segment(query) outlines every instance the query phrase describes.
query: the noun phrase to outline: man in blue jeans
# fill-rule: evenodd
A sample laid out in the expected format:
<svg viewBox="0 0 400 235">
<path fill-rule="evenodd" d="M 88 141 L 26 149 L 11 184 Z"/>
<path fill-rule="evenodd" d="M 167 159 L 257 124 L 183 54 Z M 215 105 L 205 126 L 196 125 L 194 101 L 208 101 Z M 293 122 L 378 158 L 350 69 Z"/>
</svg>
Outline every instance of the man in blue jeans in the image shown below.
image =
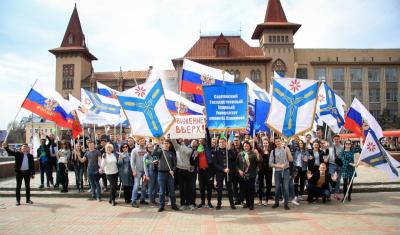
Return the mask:
<svg viewBox="0 0 400 235">
<path fill-rule="evenodd" d="M 138 207 L 138 205 L 136 201 L 137 197 L 137 193 L 139 188 L 140 183 L 142 184 L 141 189 L 140 204 L 149 204 L 145 201 L 146 189 L 145 191 L 145 186 L 142 179 L 145 175 L 144 162 L 144 158 L 147 152 L 145 146 L 145 140 L 146 139 L 142 138 L 139 141 L 139 148 L 135 148 L 131 153 L 130 163 L 131 165 L 132 173 L 134 177 L 134 182 L 131 201 L 132 201 L 132 207 Z"/>
<path fill-rule="evenodd" d="M 101 199 L 101 190 L 99 180 L 100 176 L 99 175 L 99 168 L 100 164 L 99 163 L 101 160 L 101 154 L 99 150 L 95 149 L 94 142 L 90 141 L 89 140 L 88 146 L 89 144 L 89 150 L 85 153 L 84 158 L 86 162 L 87 160 L 88 166 L 87 170 L 88 174 L 88 178 L 90 183 L 92 197 L 88 200 L 92 200 L 97 199 L 100 203 Z"/>
<path fill-rule="evenodd" d="M 157 157 L 159 161 L 158 170 L 158 178 L 159 192 L 160 202 L 158 212 L 164 211 L 165 205 L 165 195 L 166 191 L 165 189 L 167 185 L 170 194 L 171 206 L 173 210 L 179 211 L 179 209 L 176 205 L 176 200 L 174 184 L 174 170 L 176 170 L 177 160 L 176 155 L 171 150 L 171 142 L 168 140 L 164 140 L 162 144 L 162 151 L 158 146 L 154 151 L 153 155 Z M 189 180 L 191 179 L 186 179 Z"/>
<path fill-rule="evenodd" d="M 275 169 L 275 173 L 274 177 L 275 181 L 275 203 L 271 208 L 275 208 L 279 207 L 279 198 L 282 190 L 280 186 L 283 181 L 284 199 L 284 206 L 285 210 L 289 210 L 288 202 L 289 198 L 289 191 L 290 175 L 289 162 L 293 162 L 293 158 L 289 149 L 282 145 L 282 141 L 279 137 L 275 139 L 275 143 L 276 147 L 271 153 L 269 161 L 269 165 Z"/>
</svg>

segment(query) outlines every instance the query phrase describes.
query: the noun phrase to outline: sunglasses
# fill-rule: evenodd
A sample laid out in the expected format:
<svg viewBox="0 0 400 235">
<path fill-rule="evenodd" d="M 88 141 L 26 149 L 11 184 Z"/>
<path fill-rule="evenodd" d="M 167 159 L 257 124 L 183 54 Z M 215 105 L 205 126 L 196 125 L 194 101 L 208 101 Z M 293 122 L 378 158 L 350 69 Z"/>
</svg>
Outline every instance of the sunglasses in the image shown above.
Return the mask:
<svg viewBox="0 0 400 235">
<path fill-rule="evenodd" d="M 344 143 L 347 145 L 351 145 L 353 143 Z"/>
<path fill-rule="evenodd" d="M 128 148 L 128 146 L 124 146 L 121 148 Z"/>
</svg>

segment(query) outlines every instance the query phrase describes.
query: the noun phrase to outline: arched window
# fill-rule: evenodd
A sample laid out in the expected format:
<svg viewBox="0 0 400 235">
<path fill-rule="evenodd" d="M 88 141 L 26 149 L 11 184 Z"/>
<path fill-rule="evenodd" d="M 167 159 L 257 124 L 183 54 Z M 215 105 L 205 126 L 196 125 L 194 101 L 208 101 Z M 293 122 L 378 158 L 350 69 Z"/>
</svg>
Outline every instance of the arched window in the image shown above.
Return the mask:
<svg viewBox="0 0 400 235">
<path fill-rule="evenodd" d="M 281 76 L 285 76 L 286 70 L 286 66 L 282 59 L 277 59 L 277 61 L 276 59 L 272 65 L 272 72 L 274 71 L 281 75 Z"/>
<path fill-rule="evenodd" d="M 262 82 L 261 81 L 261 73 L 259 69 L 253 70 L 255 69 L 251 70 L 250 74 L 250 78 L 253 82 L 258 83 Z"/>
</svg>

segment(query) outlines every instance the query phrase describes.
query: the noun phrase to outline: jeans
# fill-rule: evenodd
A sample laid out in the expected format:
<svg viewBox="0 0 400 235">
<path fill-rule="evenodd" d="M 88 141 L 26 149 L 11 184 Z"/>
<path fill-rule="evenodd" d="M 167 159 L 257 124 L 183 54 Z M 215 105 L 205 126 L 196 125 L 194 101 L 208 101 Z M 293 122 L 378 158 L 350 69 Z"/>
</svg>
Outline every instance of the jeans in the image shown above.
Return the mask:
<svg viewBox="0 0 400 235">
<path fill-rule="evenodd" d="M 275 171 L 274 180 L 275 178 L 275 204 L 279 205 L 279 199 L 282 189 L 280 186 L 282 183 L 283 181 L 283 187 L 284 205 L 287 206 L 288 206 L 289 194 L 289 190 L 290 174 L 290 170 L 288 169 L 286 169 L 282 171 Z"/>
<path fill-rule="evenodd" d="M 192 181 L 190 179 L 191 176 L 189 171 L 180 169 L 178 169 L 177 174 L 178 182 L 179 182 L 180 202 L 181 206 L 185 205 L 187 206 L 194 203 L 191 203 L 192 195 L 191 196 L 192 191 L 192 187 L 191 185 Z"/>
<path fill-rule="evenodd" d="M 296 197 L 300 195 L 301 196 L 302 196 L 304 192 L 304 188 L 305 184 L 306 176 L 307 171 L 305 170 L 303 171 L 301 167 L 297 167 L 298 173 L 296 177 L 294 179 L 294 192 Z"/>
<path fill-rule="evenodd" d="M 258 187 L 259 200 L 262 201 L 264 194 L 263 190 L 264 188 L 264 181 L 265 183 L 266 190 L 265 197 L 265 201 L 269 201 L 268 200 L 271 195 L 272 181 L 272 168 L 266 169 L 268 170 L 263 169 L 258 172 L 258 176 L 259 184 L 258 183 L 259 189 Z"/>
<path fill-rule="evenodd" d="M 132 197 L 131 199 L 132 203 L 136 201 L 138 189 L 143 176 L 145 175 L 145 172 L 143 171 L 141 172 L 137 172 L 137 174 L 134 179 L 134 183 L 132 193 Z M 145 186 L 143 184 L 143 180 L 142 183 L 141 192 L 140 201 L 145 201 L 145 194 L 146 196 Z"/>
<path fill-rule="evenodd" d="M 340 187 L 341 175 L 340 167 L 339 167 L 335 164 L 331 164 L 330 162 L 329 167 L 329 172 L 332 177 L 336 171 L 337 173 L 337 179 L 334 192 L 337 193 L 341 192 L 340 191 Z"/>
<path fill-rule="evenodd" d="M 230 206 L 233 206 L 234 204 L 233 197 L 232 182 L 232 178 L 233 174 L 229 174 L 229 179 L 228 181 L 227 174 L 218 173 L 216 174 L 217 188 L 217 200 L 219 207 L 222 203 L 222 198 L 223 182 L 224 180 L 228 193 L 228 195 Z"/>
<path fill-rule="evenodd" d="M 83 190 L 83 178 L 84 168 L 85 167 L 76 165 L 75 164 L 74 169 L 76 180 L 76 185 L 78 190 Z"/>
<path fill-rule="evenodd" d="M 99 180 L 100 177 L 99 177 L 98 173 L 92 172 L 88 172 L 88 179 L 90 183 L 91 189 L 92 198 L 94 198 L 101 199 L 101 190 Z"/>
<path fill-rule="evenodd" d="M 308 200 L 311 201 L 315 198 L 313 197 L 324 197 L 329 198 L 330 196 L 330 191 L 327 189 L 325 189 L 319 188 L 315 185 L 308 184 L 307 186 L 308 194 Z"/>
<path fill-rule="evenodd" d="M 109 200 L 113 202 L 115 202 L 115 197 L 117 189 L 117 183 L 118 177 L 118 173 L 114 174 L 112 174 L 106 175 L 108 180 L 110 183 L 110 196 Z"/>
<path fill-rule="evenodd" d="M 45 185 L 44 184 L 44 174 L 46 174 L 46 176 L 47 186 L 48 186 L 53 182 L 51 170 L 51 166 L 49 161 L 45 162 L 40 162 L 40 174 L 41 186 Z"/>
<path fill-rule="evenodd" d="M 169 191 L 171 203 L 171 206 L 174 207 L 176 206 L 176 200 L 174 184 L 174 179 L 170 174 L 169 172 L 158 172 L 159 195 L 159 199 L 160 203 L 159 208 L 164 208 L 165 206 L 165 202 L 166 186 L 167 186 Z"/>
<path fill-rule="evenodd" d="M 16 198 L 17 202 L 20 202 L 20 193 L 22 182 L 23 179 L 25 183 L 26 197 L 26 201 L 29 201 L 30 199 L 30 175 L 31 177 L 29 170 L 27 171 L 20 171 L 16 172 Z"/>
<path fill-rule="evenodd" d="M 199 183 L 201 199 L 201 203 L 204 204 L 205 204 L 205 192 L 207 188 L 207 199 L 208 203 L 211 203 L 212 185 L 211 185 L 213 182 L 211 173 L 209 169 L 203 169 L 205 170 L 199 169 L 199 174 L 198 172 L 199 178 Z"/>
<path fill-rule="evenodd" d="M 154 203 L 155 201 L 156 194 L 158 190 L 157 189 L 158 174 L 157 170 L 150 169 L 149 171 L 149 175 L 150 179 L 148 186 L 148 191 L 150 202 Z"/>
</svg>

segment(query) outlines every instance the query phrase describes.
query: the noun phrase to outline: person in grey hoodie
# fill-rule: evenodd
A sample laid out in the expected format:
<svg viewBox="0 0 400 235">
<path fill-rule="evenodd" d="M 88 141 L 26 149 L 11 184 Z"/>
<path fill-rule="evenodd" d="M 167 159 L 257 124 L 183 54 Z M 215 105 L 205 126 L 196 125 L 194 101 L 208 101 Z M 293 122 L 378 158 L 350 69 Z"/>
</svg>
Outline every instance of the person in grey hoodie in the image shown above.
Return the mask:
<svg viewBox="0 0 400 235">
<path fill-rule="evenodd" d="M 177 140 L 173 139 L 171 141 L 174 147 L 176 152 L 177 164 L 176 169 L 177 167 L 176 175 L 178 182 L 179 187 L 180 197 L 181 210 L 188 209 L 189 205 L 193 205 L 194 203 L 192 200 L 193 196 L 192 195 L 192 184 L 191 186 L 192 181 L 188 180 L 191 176 L 190 169 L 191 165 L 190 164 L 190 160 L 193 150 L 193 149 L 185 145 L 183 139 Z M 190 209 L 194 210 L 194 207 Z"/>
<path fill-rule="evenodd" d="M 131 202 L 132 202 L 132 207 L 138 207 L 138 205 L 136 201 L 138 189 L 141 181 L 142 183 L 140 200 L 140 204 L 148 204 L 145 200 L 145 196 L 146 194 L 144 185 L 142 179 L 145 175 L 144 166 L 144 156 L 145 156 L 147 152 L 145 146 L 145 142 L 146 142 L 144 138 L 142 138 L 138 141 L 139 143 L 139 148 L 135 148 L 131 153 L 131 157 L 130 161 L 132 172 L 132 174 L 135 178 L 134 179 L 134 184 L 133 186 Z"/>
</svg>

